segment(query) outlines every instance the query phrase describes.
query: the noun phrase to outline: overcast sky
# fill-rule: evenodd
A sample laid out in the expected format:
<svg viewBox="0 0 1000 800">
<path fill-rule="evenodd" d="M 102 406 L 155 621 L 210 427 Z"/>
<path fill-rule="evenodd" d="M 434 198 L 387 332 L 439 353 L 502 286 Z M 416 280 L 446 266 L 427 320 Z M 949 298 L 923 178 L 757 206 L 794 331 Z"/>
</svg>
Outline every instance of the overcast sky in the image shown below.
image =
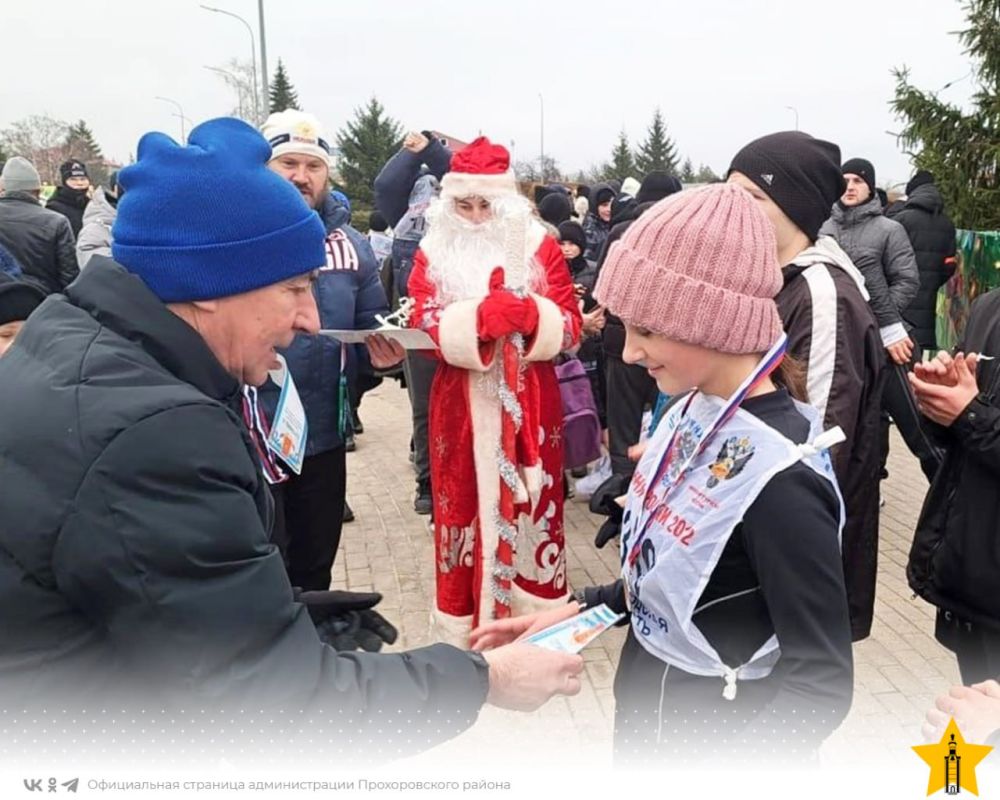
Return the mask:
<svg viewBox="0 0 1000 800">
<path fill-rule="evenodd" d="M 633 142 L 642 139 L 654 108 L 660 106 L 681 154 L 722 172 L 737 148 L 758 135 L 794 127 L 797 107 L 801 129 L 839 143 L 845 157 L 863 156 L 874 161 L 880 183 L 905 180 L 912 169 L 888 132 L 900 128 L 887 106 L 893 92 L 892 66 L 909 65 L 915 85 L 934 90 L 969 73 L 969 63 L 954 35 L 965 24 L 958 0 L 823 0 L 617 0 L 561 2 L 534 0 L 482 3 L 427 0 L 266 0 L 267 53 L 270 72 L 282 57 L 304 108 L 318 115 L 331 135 L 373 92 L 406 128 L 434 128 L 467 140 L 481 132 L 514 149 L 515 159 L 537 158 L 540 145 L 540 99 L 543 95 L 545 149 L 568 174 L 607 158 L 622 126 Z M 3 0 L 4 64 L 0 87 L 0 128 L 29 114 L 44 113 L 67 120 L 87 119 L 107 156 L 125 161 L 143 132 L 156 129 L 180 136 L 171 105 L 154 99 L 155 94 L 175 98 L 195 122 L 217 116 L 236 106 L 232 91 L 203 67 L 250 56 L 249 36 L 239 21 L 205 11 L 189 0 Z M 257 29 L 255 0 L 217 0 L 207 3 L 241 14 Z M 964 105 L 974 88 L 967 77 L 941 95 Z"/>
</svg>

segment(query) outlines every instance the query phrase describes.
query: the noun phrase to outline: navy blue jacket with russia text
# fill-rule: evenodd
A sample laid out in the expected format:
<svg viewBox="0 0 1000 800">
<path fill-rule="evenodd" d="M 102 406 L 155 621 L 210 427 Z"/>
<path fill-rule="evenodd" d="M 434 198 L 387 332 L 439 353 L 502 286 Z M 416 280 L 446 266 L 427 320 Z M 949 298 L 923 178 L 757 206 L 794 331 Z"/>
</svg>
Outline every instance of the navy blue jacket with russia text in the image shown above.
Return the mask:
<svg viewBox="0 0 1000 800">
<path fill-rule="evenodd" d="M 327 263 L 320 271 L 314 286 L 321 329 L 369 329 L 379 327 L 374 315 L 388 313 L 389 309 L 380 280 L 375 256 L 366 238 L 348 224 L 349 212 L 345 206 L 328 196 L 319 211 L 327 231 Z M 307 456 L 326 452 L 344 444 L 339 429 L 339 386 L 341 370 L 341 343 L 329 337 L 299 334 L 289 347 L 282 351 L 304 406 L 308 422 Z M 273 421 L 280 389 L 270 381 L 259 390 L 269 419 Z"/>
</svg>

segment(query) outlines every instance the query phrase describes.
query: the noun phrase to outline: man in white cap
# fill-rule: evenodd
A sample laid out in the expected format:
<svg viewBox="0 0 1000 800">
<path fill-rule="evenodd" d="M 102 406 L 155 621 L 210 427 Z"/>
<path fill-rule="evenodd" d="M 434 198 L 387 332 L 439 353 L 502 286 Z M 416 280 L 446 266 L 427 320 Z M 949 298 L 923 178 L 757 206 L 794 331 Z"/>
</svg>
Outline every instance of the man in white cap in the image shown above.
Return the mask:
<svg viewBox="0 0 1000 800">
<path fill-rule="evenodd" d="M 307 590 L 327 590 L 341 534 L 346 495 L 345 426 L 347 348 L 326 336 L 299 334 L 291 346 L 282 351 L 304 407 L 308 423 L 308 441 L 300 473 L 274 485 L 277 517 L 273 540 L 283 549 L 292 584 Z M 329 171 L 330 147 L 320 122 L 312 115 L 295 109 L 271 114 L 261 129 L 272 150 L 268 168 L 290 181 L 320 217 L 326 229 L 326 264 L 321 267 L 314 288 L 322 329 L 371 329 L 379 326 L 375 316 L 390 311 L 379 277 L 377 263 L 368 241 L 348 224 L 350 211 L 330 196 Z M 402 361 L 405 351 L 381 337 L 369 338 L 369 355 L 374 369 L 388 368 Z M 280 395 L 273 383 L 260 391 L 272 422 Z"/>
</svg>

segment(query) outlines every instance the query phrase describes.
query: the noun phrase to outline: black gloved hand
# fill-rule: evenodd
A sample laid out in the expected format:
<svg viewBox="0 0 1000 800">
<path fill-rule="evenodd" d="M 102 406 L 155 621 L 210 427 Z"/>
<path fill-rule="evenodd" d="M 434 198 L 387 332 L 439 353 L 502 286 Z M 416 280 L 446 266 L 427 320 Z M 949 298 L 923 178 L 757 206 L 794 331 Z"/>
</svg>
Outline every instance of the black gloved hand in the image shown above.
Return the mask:
<svg viewBox="0 0 1000 800">
<path fill-rule="evenodd" d="M 612 475 L 595 490 L 589 501 L 589 509 L 592 513 L 599 514 L 608 518 L 601 526 L 595 537 L 594 544 L 599 549 L 603 548 L 608 542 L 620 535 L 623 510 L 616 501 L 617 498 L 627 493 L 630 480 L 630 476 L 620 475 Z"/>
<path fill-rule="evenodd" d="M 598 530 L 595 536 L 594 543 L 596 548 L 601 549 L 611 540 L 619 537 L 621 532 L 621 522 L 608 518 L 601 526 Z"/>
<path fill-rule="evenodd" d="M 398 636 L 398 630 L 372 608 L 382 600 L 382 595 L 375 592 L 321 591 L 309 591 L 305 592 L 295 589 L 295 599 L 305 605 L 316 627 L 321 640 L 338 650 L 347 651 L 361 649 L 371 652 L 378 652 L 384 643 L 393 644 Z"/>
</svg>

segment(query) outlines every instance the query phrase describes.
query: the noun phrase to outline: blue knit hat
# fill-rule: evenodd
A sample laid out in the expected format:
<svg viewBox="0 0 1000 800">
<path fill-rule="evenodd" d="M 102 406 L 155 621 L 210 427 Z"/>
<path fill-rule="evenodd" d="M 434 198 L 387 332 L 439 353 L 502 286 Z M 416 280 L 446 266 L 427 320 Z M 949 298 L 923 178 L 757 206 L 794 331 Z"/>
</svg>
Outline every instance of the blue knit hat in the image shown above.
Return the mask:
<svg viewBox="0 0 1000 800">
<path fill-rule="evenodd" d="M 247 123 L 234 118 L 219 118 L 202 123 L 192 131 L 186 147 L 160 132 L 145 133 L 138 145 L 138 161 L 120 171 L 119 182 L 125 191 L 113 226 L 113 258 L 143 281 L 164 303 L 211 299 L 243 293 L 314 270 L 325 264 L 325 229 L 318 215 L 309 207 L 291 183 L 266 168 L 272 151 L 263 136 Z"/>
</svg>

